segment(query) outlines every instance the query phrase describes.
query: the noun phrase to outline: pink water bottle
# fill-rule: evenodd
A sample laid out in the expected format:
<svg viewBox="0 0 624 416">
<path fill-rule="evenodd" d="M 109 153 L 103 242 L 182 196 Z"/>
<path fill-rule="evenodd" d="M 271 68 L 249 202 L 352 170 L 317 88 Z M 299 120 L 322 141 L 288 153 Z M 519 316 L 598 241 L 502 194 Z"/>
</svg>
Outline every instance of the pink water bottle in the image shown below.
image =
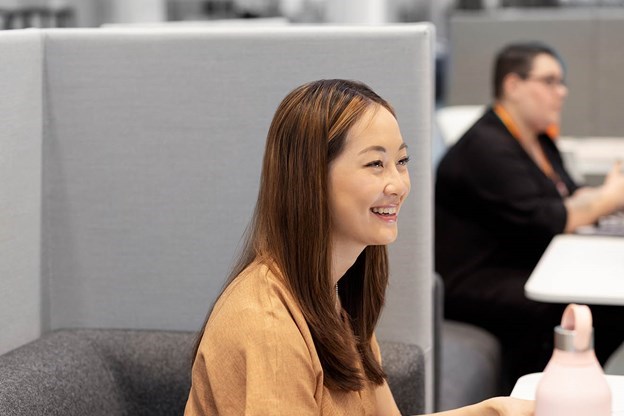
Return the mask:
<svg viewBox="0 0 624 416">
<path fill-rule="evenodd" d="M 561 326 L 555 327 L 555 348 L 552 356 L 537 387 L 535 416 L 611 416 L 612 399 L 611 392 L 603 371 L 595 355 L 593 347 L 593 332 L 591 310 L 585 305 L 570 304 L 564 311 Z"/>
</svg>

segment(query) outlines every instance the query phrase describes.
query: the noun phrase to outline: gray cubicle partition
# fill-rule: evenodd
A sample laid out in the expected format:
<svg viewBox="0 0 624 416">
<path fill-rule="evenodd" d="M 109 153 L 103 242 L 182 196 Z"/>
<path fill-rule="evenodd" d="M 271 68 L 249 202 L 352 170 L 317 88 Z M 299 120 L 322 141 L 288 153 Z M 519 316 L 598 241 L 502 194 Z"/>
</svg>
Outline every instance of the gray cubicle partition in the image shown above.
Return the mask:
<svg viewBox="0 0 624 416">
<path fill-rule="evenodd" d="M 569 9 L 521 9 L 501 10 L 493 12 L 457 13 L 450 20 L 451 44 L 448 105 L 489 104 L 492 96 L 491 77 L 494 54 L 506 44 L 515 41 L 538 40 L 550 44 L 560 52 L 566 63 L 569 94 L 562 114 L 562 134 L 574 136 L 624 136 L 624 119 L 621 115 L 620 104 L 624 95 L 624 84 L 621 79 L 621 69 L 624 65 L 624 10 L 604 8 L 573 8 Z"/>
<path fill-rule="evenodd" d="M 0 82 L 2 94 L 0 101 L 0 339 L 0 354 L 38 337 L 41 332 L 41 289 L 40 266 L 41 205 L 41 141 L 42 109 L 41 96 L 42 62 L 42 44 L 40 35 L 33 31 L 7 32 L 0 36 Z"/>
<path fill-rule="evenodd" d="M 23 306 L 30 314 L 40 304 L 43 330 L 72 327 L 100 327 L 197 330 L 224 281 L 255 203 L 265 137 L 271 118 L 280 100 L 296 85 L 319 78 L 350 78 L 364 81 L 394 104 L 413 161 L 411 165 L 412 193 L 402 213 L 399 239 L 391 248 L 391 280 L 386 309 L 378 332 L 379 338 L 418 344 L 425 352 L 429 370 L 432 362 L 432 259 L 430 147 L 433 88 L 432 28 L 427 25 L 368 28 L 305 27 L 168 30 L 79 29 L 36 31 L 43 42 L 43 124 L 33 117 L 32 125 L 42 129 L 42 237 L 29 240 L 30 257 L 36 262 L 41 242 L 41 294 L 31 306 Z M 9 290 L 39 285 L 35 271 L 28 269 L 9 283 Z M 10 249 L 0 245 L 0 265 L 7 261 Z M 32 181 L 32 210 L 36 209 L 37 182 Z M 27 323 L 30 338 L 37 337 L 37 326 Z M 6 346 L 16 346 L 26 340 L 15 337 Z M 35 233 L 33 222 L 19 226 Z M 0 305 L 11 296 L 2 291 Z"/>
</svg>

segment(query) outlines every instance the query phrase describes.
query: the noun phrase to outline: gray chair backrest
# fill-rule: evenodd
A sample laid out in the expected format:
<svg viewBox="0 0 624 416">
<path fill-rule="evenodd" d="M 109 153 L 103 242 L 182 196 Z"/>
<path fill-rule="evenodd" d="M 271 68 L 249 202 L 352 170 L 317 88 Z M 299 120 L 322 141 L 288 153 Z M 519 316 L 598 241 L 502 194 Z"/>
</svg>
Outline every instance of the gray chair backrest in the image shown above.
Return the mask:
<svg viewBox="0 0 624 416">
<path fill-rule="evenodd" d="M 305 82 L 322 78 L 343 78 L 363 80 L 395 106 L 405 141 L 410 146 L 412 193 L 403 212 L 399 239 L 391 248 L 391 282 L 386 308 L 378 333 L 379 339 L 417 344 L 423 349 L 430 369 L 432 341 L 431 256 L 431 176 L 430 145 L 433 92 L 432 28 L 427 25 L 368 28 L 296 27 L 172 30 L 83 29 L 34 31 L 43 45 L 43 65 L 40 73 L 42 108 L 39 119 L 28 119 L 41 130 L 41 225 L 39 238 L 29 240 L 31 250 L 41 249 L 41 260 L 40 291 L 33 295 L 40 312 L 39 331 L 71 327 L 197 330 L 222 286 L 255 203 L 266 132 L 277 105 L 290 90 Z M 1 263 L 11 253 L 0 252 Z M 15 82 L 11 79 L 0 79 L 2 85 Z"/>
<path fill-rule="evenodd" d="M 36 341 L 0 356 L 0 414 L 7 416 L 43 415 L 54 416 L 77 416 L 86 415 L 97 416 L 148 415 L 152 416 L 179 415 L 183 413 L 190 386 L 191 353 L 194 337 L 192 332 L 78 329 L 57 331 L 47 334 Z"/>
<path fill-rule="evenodd" d="M 167 331 L 73 329 L 55 331 L 0 357 L 0 414 L 4 416 L 29 416 L 33 415 L 60 416 L 117 416 L 126 415 L 166 416 L 183 414 L 191 383 L 191 354 L 195 332 Z M 382 357 L 389 384 L 402 414 L 419 414 L 424 412 L 424 361 L 419 346 L 381 341 Z"/>
</svg>

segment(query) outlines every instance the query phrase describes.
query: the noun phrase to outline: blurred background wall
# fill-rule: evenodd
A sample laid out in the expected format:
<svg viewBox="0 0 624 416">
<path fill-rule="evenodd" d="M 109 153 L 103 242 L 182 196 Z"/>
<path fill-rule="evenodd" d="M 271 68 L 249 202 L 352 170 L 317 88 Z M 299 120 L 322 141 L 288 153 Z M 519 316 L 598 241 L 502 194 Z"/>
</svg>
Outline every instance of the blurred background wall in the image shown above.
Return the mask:
<svg viewBox="0 0 624 416">
<path fill-rule="evenodd" d="M 232 18 L 274 17 L 281 16 L 295 22 L 314 22 L 359 23 L 380 24 L 398 22 L 432 21 L 442 35 L 447 32 L 448 16 L 456 10 L 490 10 L 506 8 L 552 8 L 575 7 L 620 7 L 624 5 L 624 0 L 0 0 L 0 11 L 5 15 L 19 11 L 34 14 L 43 14 L 47 11 L 69 10 L 72 15 L 70 20 L 62 22 L 65 26 L 94 27 L 107 23 L 149 22 L 187 20 L 202 20 Z M 24 26 L 40 26 L 56 23 L 40 19 L 24 22 L 13 22 L 16 26 L 20 23 Z"/>
</svg>

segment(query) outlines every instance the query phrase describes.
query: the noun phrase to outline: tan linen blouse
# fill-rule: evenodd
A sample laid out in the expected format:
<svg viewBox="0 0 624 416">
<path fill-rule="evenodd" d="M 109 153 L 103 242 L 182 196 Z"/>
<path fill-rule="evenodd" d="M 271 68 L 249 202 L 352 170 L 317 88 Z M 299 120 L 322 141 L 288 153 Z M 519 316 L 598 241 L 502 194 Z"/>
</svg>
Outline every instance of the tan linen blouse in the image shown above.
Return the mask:
<svg viewBox="0 0 624 416">
<path fill-rule="evenodd" d="M 323 384 L 323 371 L 309 329 L 301 311 L 282 281 L 264 265 L 253 263 L 227 288 L 216 304 L 206 326 L 192 370 L 192 384 L 185 410 L 185 416 L 206 415 L 281 415 L 294 416 L 317 415 L 373 415 L 375 410 L 374 386 L 370 384 L 360 392 L 345 392 L 326 389 Z M 380 360 L 379 347 L 373 336 L 372 345 L 373 351 Z"/>
</svg>

